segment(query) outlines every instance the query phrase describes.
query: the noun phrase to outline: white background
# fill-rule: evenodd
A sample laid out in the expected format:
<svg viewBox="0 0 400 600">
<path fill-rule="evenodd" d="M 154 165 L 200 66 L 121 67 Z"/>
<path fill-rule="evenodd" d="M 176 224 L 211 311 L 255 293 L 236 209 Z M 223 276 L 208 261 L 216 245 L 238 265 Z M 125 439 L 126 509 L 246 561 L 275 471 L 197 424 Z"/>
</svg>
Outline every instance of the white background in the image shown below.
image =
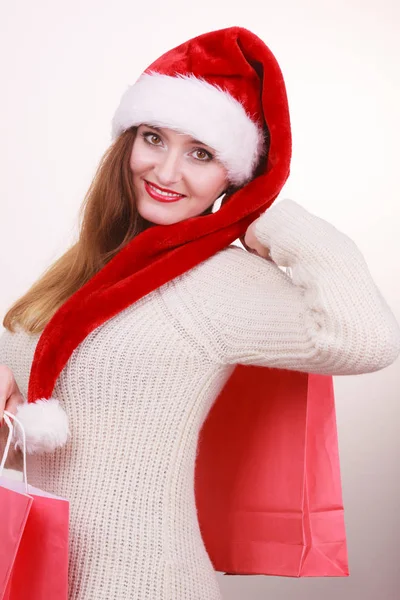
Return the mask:
<svg viewBox="0 0 400 600">
<path fill-rule="evenodd" d="M 400 316 L 399 250 L 400 201 L 399 164 L 400 102 L 400 4 L 395 0 L 262 0 L 249 0 L 244 3 L 180 0 L 143 2 L 98 0 L 25 0 L 2 4 L 0 26 L 1 87 L 0 102 L 0 271 L 1 277 L 0 316 L 34 282 L 45 268 L 65 251 L 76 229 L 78 211 L 101 156 L 110 142 L 111 118 L 126 87 L 162 53 L 192 37 L 211 30 L 239 24 L 250 29 L 265 41 L 280 62 L 287 86 L 293 130 L 293 157 L 291 175 L 280 197 L 290 197 L 350 236 L 362 251 L 377 284 L 399 320 Z M 218 577 L 225 600 L 321 600 L 396 600 L 400 583 L 399 562 L 400 507 L 399 476 L 400 369 L 398 361 L 383 371 L 360 376 L 334 378 L 351 576 L 347 578 L 293 579 L 259 576 Z"/>
</svg>

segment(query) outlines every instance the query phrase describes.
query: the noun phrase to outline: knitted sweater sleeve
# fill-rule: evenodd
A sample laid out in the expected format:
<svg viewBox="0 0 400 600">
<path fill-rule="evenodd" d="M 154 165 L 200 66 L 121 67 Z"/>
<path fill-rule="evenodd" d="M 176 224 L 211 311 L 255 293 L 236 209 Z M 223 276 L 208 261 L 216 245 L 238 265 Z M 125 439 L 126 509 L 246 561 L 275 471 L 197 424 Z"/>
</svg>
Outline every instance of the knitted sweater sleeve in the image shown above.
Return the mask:
<svg viewBox="0 0 400 600">
<path fill-rule="evenodd" d="M 400 327 L 391 310 L 372 279 L 365 260 L 354 242 L 328 222 L 310 213 L 293 200 L 284 200 L 269 208 L 256 222 L 255 236 L 270 252 L 272 262 L 236 248 L 230 250 L 231 265 L 225 265 L 234 275 L 228 295 L 219 292 L 218 301 L 213 304 L 212 328 L 220 334 L 220 351 L 223 363 L 256 365 L 330 375 L 350 375 L 378 371 L 393 363 L 400 353 Z M 278 266 L 289 267 L 291 276 L 281 270 Z"/>
</svg>

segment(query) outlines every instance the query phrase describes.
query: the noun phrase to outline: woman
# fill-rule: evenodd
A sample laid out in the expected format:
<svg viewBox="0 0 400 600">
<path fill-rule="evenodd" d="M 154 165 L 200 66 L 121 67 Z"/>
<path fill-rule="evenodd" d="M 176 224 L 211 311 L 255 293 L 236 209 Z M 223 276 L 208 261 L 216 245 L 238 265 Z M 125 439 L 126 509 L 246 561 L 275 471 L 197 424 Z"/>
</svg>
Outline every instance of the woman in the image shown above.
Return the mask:
<svg viewBox="0 0 400 600">
<path fill-rule="evenodd" d="M 277 63 L 261 40 L 246 30 L 236 27 L 198 36 L 165 54 L 124 94 L 113 121 L 114 143 L 106 154 L 88 193 L 79 241 L 6 314 L 0 346 L 4 408 L 22 415 L 44 397 L 57 415 L 45 425 L 56 432 L 50 443 L 46 437 L 29 435 L 28 473 L 32 484 L 71 500 L 71 537 L 69 594 L 70 600 L 216 600 L 221 598 L 212 565 L 203 543 L 196 516 L 193 475 L 198 434 L 210 408 L 238 363 L 334 375 L 374 372 L 394 362 L 400 351 L 400 331 L 393 315 L 375 285 L 355 243 L 331 225 L 287 199 L 269 208 L 288 176 L 291 144 L 285 90 Z M 229 244 L 242 236 L 249 252 Z M 221 208 L 213 213 L 214 202 L 225 193 Z M 277 266 L 291 267 L 292 279 Z M 39 425 L 32 410 L 29 418 Z"/>
</svg>

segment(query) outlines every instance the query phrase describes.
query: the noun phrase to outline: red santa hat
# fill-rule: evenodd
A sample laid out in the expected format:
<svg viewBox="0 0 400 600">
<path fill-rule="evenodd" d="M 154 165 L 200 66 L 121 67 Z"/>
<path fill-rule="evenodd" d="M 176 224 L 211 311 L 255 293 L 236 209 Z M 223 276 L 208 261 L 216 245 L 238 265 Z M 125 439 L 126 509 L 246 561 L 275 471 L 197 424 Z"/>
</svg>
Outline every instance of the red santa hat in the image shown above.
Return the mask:
<svg viewBox="0 0 400 600">
<path fill-rule="evenodd" d="M 261 104 L 259 78 L 253 69 L 244 70 L 240 77 L 229 77 L 228 65 L 232 65 L 232 57 L 217 54 L 220 48 L 218 44 L 211 45 L 209 52 L 215 54 L 212 58 L 216 69 L 204 71 L 205 63 L 189 64 L 190 53 L 205 52 L 198 44 L 191 47 L 189 43 L 183 58 L 175 51 L 171 51 L 159 59 L 148 68 L 135 83 L 126 90 L 112 121 L 112 137 L 116 137 L 131 126 L 137 126 L 143 123 L 179 130 L 200 140 L 214 149 L 217 157 L 227 169 L 230 183 L 241 186 L 251 179 L 261 156 L 266 150 L 266 135 Z M 237 46 L 238 59 L 241 53 Z"/>
<path fill-rule="evenodd" d="M 205 260 L 243 235 L 250 223 L 269 207 L 279 193 L 289 174 L 291 151 L 290 121 L 285 86 L 280 68 L 272 53 L 262 40 L 249 30 L 239 27 L 231 27 L 199 35 L 167 52 L 150 65 L 124 93 L 112 121 L 112 138 L 116 137 L 129 128 L 143 123 L 177 130 L 193 136 L 214 149 L 217 156 L 226 167 L 230 182 L 239 188 L 213 213 L 166 226 L 153 226 L 134 238 L 108 263 L 60 307 L 44 329 L 37 346 L 31 370 L 27 403 L 19 408 L 18 416 L 25 428 L 28 452 L 52 451 L 66 443 L 69 437 L 68 420 L 59 400 L 51 396 L 56 380 L 74 350 L 91 331 L 149 292 Z"/>
</svg>

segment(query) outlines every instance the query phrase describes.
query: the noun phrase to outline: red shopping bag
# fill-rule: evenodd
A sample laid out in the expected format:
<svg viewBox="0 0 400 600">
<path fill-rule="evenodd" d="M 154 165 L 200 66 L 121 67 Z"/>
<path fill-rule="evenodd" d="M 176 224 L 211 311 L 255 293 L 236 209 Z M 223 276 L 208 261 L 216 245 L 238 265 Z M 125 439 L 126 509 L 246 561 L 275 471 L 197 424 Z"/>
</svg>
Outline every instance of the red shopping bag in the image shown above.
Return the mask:
<svg viewBox="0 0 400 600">
<path fill-rule="evenodd" d="M 24 481 L 11 480 L 0 476 L 0 531 L 2 535 L 0 572 L 1 576 L 0 599 L 5 600 L 68 600 L 68 543 L 69 521 L 69 501 L 45 492 L 27 484 L 25 458 L 24 453 Z M 3 539 L 8 540 L 4 546 Z M 2 466 L 6 463 L 3 457 Z M 14 418 L 11 414 L 6 412 L 6 414 Z"/>
<path fill-rule="evenodd" d="M 348 560 L 340 475 L 333 383 L 332 377 L 291 371 L 238 365 L 210 411 L 200 433 L 195 474 L 195 488 L 200 530 L 214 569 L 229 574 L 258 574 L 299 577 L 312 576 L 348 576 Z"/>
<path fill-rule="evenodd" d="M 0 477 L 0 598 L 3 599 L 11 573 L 33 500 L 27 493 L 16 493 L 6 485 L 3 486 L 4 477 Z M 10 425 L 9 436 L 0 469 L 0 473 L 2 472 L 6 459 L 11 441 L 12 433 L 12 427 L 9 421 L 6 422 Z"/>
</svg>

